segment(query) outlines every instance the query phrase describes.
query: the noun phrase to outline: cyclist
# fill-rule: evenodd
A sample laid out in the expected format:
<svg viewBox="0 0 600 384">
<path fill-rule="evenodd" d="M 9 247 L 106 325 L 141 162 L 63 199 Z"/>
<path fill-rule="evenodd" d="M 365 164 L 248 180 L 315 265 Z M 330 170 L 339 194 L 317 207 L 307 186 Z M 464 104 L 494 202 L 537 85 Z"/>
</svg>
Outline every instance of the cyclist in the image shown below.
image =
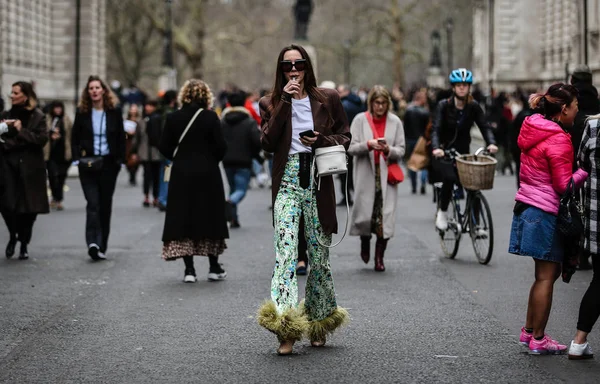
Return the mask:
<svg viewBox="0 0 600 384">
<path fill-rule="evenodd" d="M 491 127 L 485 119 L 484 113 L 481 107 L 473 98 L 470 93 L 473 77 L 472 72 L 464 68 L 454 69 L 450 74 L 449 78 L 453 93 L 451 97 L 438 103 L 435 115 L 432 124 L 432 153 L 435 158 L 441 158 L 445 156 L 444 149 L 454 148 L 458 152 L 463 154 L 470 153 L 471 136 L 470 132 L 474 123 L 478 126 L 487 145 L 487 149 L 490 153 L 494 153 L 498 150 Z M 442 231 L 446 231 L 448 226 L 448 217 L 447 213 L 454 187 L 454 183 L 458 183 L 454 168 L 451 171 L 441 175 L 443 183 L 440 196 L 440 209 L 437 213 L 436 220 L 436 227 Z"/>
</svg>

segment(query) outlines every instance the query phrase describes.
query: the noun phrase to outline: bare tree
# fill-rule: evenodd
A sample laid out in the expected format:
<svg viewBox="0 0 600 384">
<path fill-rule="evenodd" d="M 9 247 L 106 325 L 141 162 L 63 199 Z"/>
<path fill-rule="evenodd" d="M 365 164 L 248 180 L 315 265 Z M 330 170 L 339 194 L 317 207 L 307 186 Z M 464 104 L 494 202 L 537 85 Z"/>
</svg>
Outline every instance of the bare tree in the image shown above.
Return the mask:
<svg viewBox="0 0 600 384">
<path fill-rule="evenodd" d="M 140 17 L 135 2 L 128 0 L 108 0 L 107 5 L 107 42 L 108 48 L 114 59 L 108 61 L 109 71 L 119 73 L 122 78 L 129 83 L 138 84 L 148 66 L 148 60 L 153 54 L 157 46 L 155 27 L 144 18 Z"/>
</svg>

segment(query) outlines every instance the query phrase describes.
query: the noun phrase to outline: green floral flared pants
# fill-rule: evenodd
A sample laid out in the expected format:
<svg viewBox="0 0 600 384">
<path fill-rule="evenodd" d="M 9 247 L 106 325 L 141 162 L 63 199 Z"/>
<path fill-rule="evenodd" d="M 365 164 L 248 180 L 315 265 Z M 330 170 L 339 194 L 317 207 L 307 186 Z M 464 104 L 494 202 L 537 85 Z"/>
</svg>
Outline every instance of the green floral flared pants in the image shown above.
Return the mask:
<svg viewBox="0 0 600 384">
<path fill-rule="evenodd" d="M 275 302 L 280 313 L 298 305 L 298 288 L 296 270 L 300 216 L 304 211 L 305 232 L 307 240 L 310 268 L 306 286 L 305 311 L 309 321 L 315 320 L 319 321 L 330 315 L 337 307 L 329 258 L 329 249 L 319 245 L 316 237 L 318 233 L 320 240 L 326 244 L 331 243 L 331 235 L 325 235 L 321 233 L 321 227 L 318 217 L 316 198 L 314 190 L 301 188 L 299 178 L 299 155 L 291 155 L 288 159 L 279 191 L 274 206 L 275 229 L 274 238 L 276 261 L 271 284 L 271 299 Z"/>
</svg>

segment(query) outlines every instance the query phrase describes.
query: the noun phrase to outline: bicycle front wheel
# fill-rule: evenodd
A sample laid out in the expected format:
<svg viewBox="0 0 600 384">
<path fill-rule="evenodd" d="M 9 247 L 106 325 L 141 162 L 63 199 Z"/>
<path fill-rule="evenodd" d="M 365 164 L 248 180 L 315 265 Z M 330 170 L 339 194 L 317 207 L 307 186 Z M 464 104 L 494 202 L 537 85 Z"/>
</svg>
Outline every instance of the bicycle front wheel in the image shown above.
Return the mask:
<svg viewBox="0 0 600 384">
<path fill-rule="evenodd" d="M 485 265 L 489 263 L 493 254 L 494 234 L 491 211 L 488 203 L 485 197 L 481 193 L 477 193 L 472 197 L 471 208 L 469 214 L 469 230 L 475 254 L 479 263 Z"/>
<path fill-rule="evenodd" d="M 441 246 L 446 258 L 454 259 L 458 252 L 462 229 L 460 222 L 460 217 L 457 208 L 455 200 L 452 200 L 448 209 L 448 227 L 446 231 L 439 231 Z"/>
</svg>

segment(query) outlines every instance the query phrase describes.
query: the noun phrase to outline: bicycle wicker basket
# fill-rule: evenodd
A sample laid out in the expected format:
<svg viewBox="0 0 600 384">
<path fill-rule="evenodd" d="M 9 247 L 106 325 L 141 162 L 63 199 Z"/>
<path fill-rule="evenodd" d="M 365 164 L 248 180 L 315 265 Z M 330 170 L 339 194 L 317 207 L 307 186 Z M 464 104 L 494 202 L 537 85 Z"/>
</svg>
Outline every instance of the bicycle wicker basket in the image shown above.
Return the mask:
<svg viewBox="0 0 600 384">
<path fill-rule="evenodd" d="M 456 158 L 456 164 L 460 181 L 463 187 L 469 190 L 488 190 L 493 188 L 497 160 L 490 156 L 482 155 L 461 155 Z"/>
</svg>

